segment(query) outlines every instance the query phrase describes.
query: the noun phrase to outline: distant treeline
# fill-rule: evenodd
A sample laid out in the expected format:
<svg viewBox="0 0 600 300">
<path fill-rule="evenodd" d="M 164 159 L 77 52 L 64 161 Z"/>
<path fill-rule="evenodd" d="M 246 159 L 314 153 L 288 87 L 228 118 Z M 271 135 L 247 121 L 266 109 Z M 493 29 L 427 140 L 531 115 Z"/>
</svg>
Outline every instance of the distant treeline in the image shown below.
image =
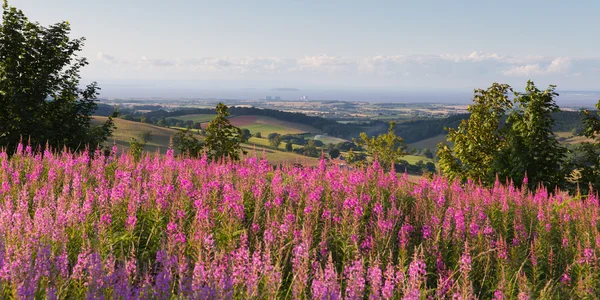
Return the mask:
<svg viewBox="0 0 600 300">
<path fill-rule="evenodd" d="M 354 123 L 342 124 L 332 119 L 328 119 L 316 116 L 308 116 L 304 114 L 268 109 L 262 109 L 251 107 L 230 107 L 230 111 L 232 115 L 240 116 L 249 115 L 268 116 L 276 119 L 298 123 L 311 126 L 321 130 L 329 135 L 346 139 L 357 137 L 361 132 L 365 132 L 369 135 L 375 135 L 385 132 L 388 127 L 388 123 L 380 120 L 367 121 L 360 123 Z M 468 119 L 469 114 L 458 114 L 443 118 L 434 118 L 422 119 L 399 122 L 396 128 L 396 134 L 404 139 L 405 143 L 412 143 L 439 135 L 448 133 L 445 128 L 456 128 L 462 120 Z M 126 119 L 161 125 L 176 126 L 169 119 L 176 119 L 181 116 L 193 114 L 215 114 L 215 109 L 187 108 L 170 112 L 160 109 L 145 113 L 139 113 L 129 110 L 120 110 Z M 554 131 L 579 133 L 583 127 L 581 113 L 576 111 L 563 111 L 552 114 L 556 122 L 553 128 Z M 96 115 L 109 116 L 114 110 L 114 106 L 99 103 Z M 181 122 L 185 126 L 196 128 L 191 121 Z M 160 106 L 150 105 L 141 107 L 145 109 L 156 109 Z"/>
</svg>

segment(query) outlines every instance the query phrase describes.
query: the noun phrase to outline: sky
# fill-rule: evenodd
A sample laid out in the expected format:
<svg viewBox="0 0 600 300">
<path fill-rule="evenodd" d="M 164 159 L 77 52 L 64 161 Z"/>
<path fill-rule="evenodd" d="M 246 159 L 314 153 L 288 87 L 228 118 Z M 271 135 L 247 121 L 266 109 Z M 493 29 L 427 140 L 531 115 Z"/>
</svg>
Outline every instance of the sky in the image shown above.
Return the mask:
<svg viewBox="0 0 600 300">
<path fill-rule="evenodd" d="M 559 90 L 600 90 L 600 1 L 535 1 L 460 1 L 367 1 L 307 0 L 239 1 L 217 0 L 210 1 L 174 0 L 165 1 L 143 0 L 10 0 L 9 4 L 21 8 L 29 19 L 47 25 L 65 20 L 71 24 L 73 37 L 86 37 L 86 45 L 81 54 L 89 59 L 90 64 L 82 72 L 83 79 L 99 81 L 100 85 L 169 84 L 182 87 L 225 88 L 274 88 L 283 87 L 335 89 L 447 90 L 470 90 L 489 86 L 494 82 L 507 83 L 521 89 L 529 78 L 541 86 L 556 84 Z"/>
</svg>

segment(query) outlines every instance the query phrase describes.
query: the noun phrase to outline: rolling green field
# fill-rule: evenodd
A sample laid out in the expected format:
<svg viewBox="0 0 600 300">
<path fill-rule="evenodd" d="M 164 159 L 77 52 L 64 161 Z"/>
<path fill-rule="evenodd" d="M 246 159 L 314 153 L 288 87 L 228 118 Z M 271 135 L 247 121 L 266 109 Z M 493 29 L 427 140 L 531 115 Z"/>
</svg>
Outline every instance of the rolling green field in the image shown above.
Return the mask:
<svg viewBox="0 0 600 300">
<path fill-rule="evenodd" d="M 190 114 L 192 115 L 187 115 L 171 118 L 183 121 L 190 121 L 202 123 L 209 122 L 217 115 L 215 114 Z"/>
<path fill-rule="evenodd" d="M 123 150 L 128 150 L 132 138 L 136 138 L 139 142 L 142 132 L 151 132 L 151 140 L 146 145 L 145 150 L 153 152 L 158 150 L 162 153 L 165 153 L 168 147 L 171 137 L 178 131 L 173 129 L 156 126 L 148 124 L 115 118 L 114 121 L 117 128 L 113 134 L 113 136 L 108 139 L 107 143 L 111 145 L 115 142 L 119 148 Z M 106 121 L 107 117 L 94 116 L 93 124 L 99 124 Z"/>
<path fill-rule="evenodd" d="M 288 134 L 296 134 L 309 132 L 315 134 L 321 133 L 320 130 L 310 126 L 298 123 L 284 121 L 265 116 L 234 116 L 229 118 L 229 119 L 233 125 L 244 129 L 248 129 L 253 134 L 259 132 L 264 136 L 265 136 L 271 133 L 278 133 L 283 135 Z M 209 124 L 207 124 L 215 115 L 204 115 L 189 115 L 178 117 L 176 118 L 180 120 L 192 120 L 195 122 L 202 122 L 203 129 Z"/>
<path fill-rule="evenodd" d="M 409 163 L 411 164 L 415 164 L 419 161 L 421 160 L 422 161 L 425 163 L 430 162 L 434 162 L 433 160 L 423 156 L 411 155 L 405 155 L 407 156 L 403 156 L 401 159 L 405 160 Z"/>
<path fill-rule="evenodd" d="M 423 149 L 428 148 L 432 150 L 433 151 L 437 149 L 437 145 L 441 142 L 446 142 L 446 135 L 442 134 L 436 136 L 416 142 L 412 143 L 407 146 L 410 148 L 419 149 Z"/>
<path fill-rule="evenodd" d="M 284 121 L 269 117 L 263 116 L 239 116 L 230 118 L 232 125 L 251 130 L 252 135 L 253 134 L 260 131 L 262 135 L 267 135 L 271 133 L 288 134 L 295 134 L 308 132 L 313 133 L 320 133 L 321 131 L 311 126 L 298 123 Z"/>
<path fill-rule="evenodd" d="M 247 144 L 252 145 L 262 146 L 266 146 L 270 147 L 270 145 L 269 140 L 265 138 L 260 138 L 252 137 L 248 140 Z M 283 142 L 279 145 L 278 149 L 285 150 L 285 142 Z M 302 148 L 303 146 L 295 144 L 292 144 L 292 148 L 295 149 Z"/>
</svg>

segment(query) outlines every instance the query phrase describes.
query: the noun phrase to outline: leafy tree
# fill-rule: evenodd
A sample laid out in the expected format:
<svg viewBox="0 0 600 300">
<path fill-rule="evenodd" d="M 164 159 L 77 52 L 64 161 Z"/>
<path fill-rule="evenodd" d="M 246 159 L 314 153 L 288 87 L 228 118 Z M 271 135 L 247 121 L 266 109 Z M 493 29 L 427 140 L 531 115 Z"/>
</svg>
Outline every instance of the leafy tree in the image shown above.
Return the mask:
<svg viewBox="0 0 600 300">
<path fill-rule="evenodd" d="M 338 158 L 340 155 L 340 150 L 336 148 L 334 148 L 329 151 L 329 156 L 333 159 Z"/>
<path fill-rule="evenodd" d="M 282 141 L 282 136 L 280 135 L 276 135 L 272 137 L 269 134 L 269 142 L 271 146 L 277 149 L 281 143 Z"/>
<path fill-rule="evenodd" d="M 428 148 L 424 148 L 422 151 L 422 155 L 428 158 L 433 159 L 434 155 L 432 151 Z"/>
<path fill-rule="evenodd" d="M 251 130 L 244 128 L 246 129 L 242 129 L 242 133 L 245 141 L 248 141 L 252 136 L 251 132 L 249 131 Z"/>
<path fill-rule="evenodd" d="M 159 119 L 157 123 L 157 127 L 158 126 L 164 127 L 166 125 L 165 123 L 165 119 L 163 118 L 161 119 Z M 178 127 L 183 127 L 183 124 L 179 124 L 182 125 Z"/>
<path fill-rule="evenodd" d="M 580 134 L 593 140 L 593 142 L 584 142 L 577 146 L 576 152 L 579 156 L 572 159 L 573 170 L 569 177 L 570 181 L 577 184 L 581 183 L 580 187 L 583 193 L 587 193 L 590 185 L 596 192 L 600 187 L 600 99 L 596 105 L 597 110 L 594 114 L 588 110 L 582 110 L 584 127 Z"/>
<path fill-rule="evenodd" d="M 368 137 L 366 133 L 362 132 L 360 135 L 360 140 L 353 139 L 358 146 L 365 148 L 367 152 L 372 158 L 376 158 L 384 170 L 389 171 L 403 156 L 408 154 L 406 151 L 406 145 L 401 137 L 396 136 L 395 130 L 396 122 L 390 122 L 388 132 L 384 134 L 380 134 L 376 137 Z"/>
<path fill-rule="evenodd" d="M 256 132 L 254 136 L 257 138 L 262 138 L 262 136 L 261 132 Z"/>
<path fill-rule="evenodd" d="M 277 137 L 277 136 L 281 136 L 280 134 L 276 133 L 270 133 L 267 137 L 268 140 L 271 140 Z"/>
<path fill-rule="evenodd" d="M 28 139 L 32 145 L 49 145 L 56 148 L 65 146 L 73 150 L 84 149 L 86 145 L 96 147 L 106 141 L 114 129 L 113 115 L 101 126 L 92 126 L 91 116 L 98 107 L 96 100 L 99 88 L 95 82 L 82 89 L 79 88 L 80 80 L 79 70 L 89 63 L 85 58 L 78 57 L 77 53 L 81 51 L 84 44 L 84 38 L 70 39 L 71 28 L 68 22 L 62 22 L 46 27 L 28 20 L 21 10 L 8 6 L 5 0 L 3 7 L 2 22 L 0 26 L 0 146 L 8 146 L 9 150 L 18 143 L 21 138 Z"/>
<path fill-rule="evenodd" d="M 526 172 L 530 187 L 534 188 L 537 184 L 543 183 L 551 188 L 563 182 L 564 176 L 561 167 L 565 159 L 566 149 L 559 142 L 553 132 L 554 121 L 551 114 L 560 111 L 554 99 L 558 95 L 555 91 L 555 86 L 550 86 L 544 91 L 538 90 L 532 81 L 528 81 L 525 93 L 514 92 L 514 108 L 507 118 L 505 145 L 496 162 L 495 169 L 501 178 L 510 178 L 517 182 L 522 182 Z"/>
<path fill-rule="evenodd" d="M 241 144 L 245 141 L 243 133 L 241 129 L 232 125 L 230 121 L 227 117 L 229 116 L 228 107 L 222 103 L 219 103 L 216 108 L 217 114 L 208 125 L 206 131 L 205 145 L 209 157 L 214 160 L 228 157 L 233 160 L 240 160 L 240 153 L 245 154 L 246 152 L 242 149 Z"/>
<path fill-rule="evenodd" d="M 293 145 L 292 143 L 288 141 L 289 142 L 287 142 L 285 147 L 286 151 L 291 152 L 293 151 Z"/>
<path fill-rule="evenodd" d="M 307 144 L 303 146 L 302 150 L 302 154 L 306 156 L 314 157 L 318 157 L 319 156 L 319 152 L 314 141 L 315 140 L 308 140 Z"/>
<path fill-rule="evenodd" d="M 365 153 L 360 152 L 356 152 L 352 149 L 350 149 L 347 156 L 346 160 L 348 164 L 355 165 L 361 167 L 366 163 L 367 159 L 367 157 Z"/>
<path fill-rule="evenodd" d="M 173 142 L 175 147 L 179 152 L 183 154 L 187 154 L 192 157 L 198 157 L 202 151 L 203 146 L 200 140 L 189 130 L 180 130 L 173 136 Z"/>
<path fill-rule="evenodd" d="M 512 104 L 507 95 L 511 88 L 505 84 L 494 83 L 491 87 L 485 90 L 481 89 L 475 90 L 474 104 L 469 106 L 470 117 L 466 120 L 462 120 L 457 129 L 448 129 L 447 141 L 454 143 L 453 149 L 447 144 L 441 142 L 438 146 L 438 153 L 440 167 L 443 173 L 451 178 L 458 177 L 464 180 L 468 178 L 479 179 L 487 183 L 493 182 L 495 175 L 494 163 L 505 143 L 501 126 L 501 120 L 507 110 L 511 108 Z"/>
<path fill-rule="evenodd" d="M 488 90 L 475 90 L 474 105 L 469 106 L 470 118 L 463 120 L 457 129 L 449 129 L 447 140 L 454 143 L 454 149 L 443 143 L 439 145 L 440 166 L 443 173 L 451 177 L 479 179 L 485 184 L 493 184 L 496 175 L 503 179 L 508 178 L 521 183 L 527 173 L 530 188 L 542 183 L 550 187 L 562 184 L 564 177 L 563 165 L 566 151 L 559 143 L 552 130 L 554 123 L 552 114 L 559 111 L 554 98 L 558 95 L 552 85 L 543 91 L 536 88 L 533 82 L 528 81 L 525 93 L 514 92 L 514 101 L 509 101 L 507 93 L 513 90 L 507 85 L 494 83 Z M 508 110 L 508 116 L 502 124 Z"/>
</svg>

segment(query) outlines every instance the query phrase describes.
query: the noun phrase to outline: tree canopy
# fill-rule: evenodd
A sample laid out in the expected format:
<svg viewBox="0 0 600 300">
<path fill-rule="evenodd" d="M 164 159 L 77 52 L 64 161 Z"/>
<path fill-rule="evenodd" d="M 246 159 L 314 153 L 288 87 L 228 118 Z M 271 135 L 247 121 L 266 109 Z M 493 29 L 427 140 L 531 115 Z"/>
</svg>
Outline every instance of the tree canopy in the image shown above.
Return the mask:
<svg viewBox="0 0 600 300">
<path fill-rule="evenodd" d="M 561 183 L 564 178 L 562 167 L 566 150 L 559 143 L 552 130 L 554 123 L 552 114 L 559 111 L 554 98 L 558 95 L 552 85 L 543 91 L 537 89 L 532 81 L 528 82 L 524 93 L 514 92 L 514 100 L 509 100 L 508 93 L 513 90 L 509 85 L 495 83 L 487 90 L 475 90 L 474 104 L 468 107 L 470 114 L 468 119 L 461 122 L 457 129 L 449 129 L 447 139 L 454 147 L 442 142 L 438 147 L 438 155 L 440 159 L 440 168 L 445 175 L 464 179 L 471 178 L 492 185 L 497 175 L 503 179 L 509 178 L 517 182 L 522 181 L 527 174 L 529 186 L 541 184 L 553 187 Z"/>
<path fill-rule="evenodd" d="M 94 147 L 104 143 L 114 128 L 111 116 L 101 127 L 92 125 L 91 115 L 97 108 L 96 98 L 100 87 L 94 82 L 81 90 L 79 70 L 88 64 L 87 60 L 76 54 L 81 51 L 84 44 L 84 38 L 73 39 L 69 37 L 71 30 L 69 22 L 62 22 L 46 27 L 28 20 L 22 11 L 10 6 L 5 2 L 3 6 L 3 18 L 0 27 L 0 146 L 7 147 L 10 152 L 21 139 L 29 140 L 32 146 L 41 146 L 47 144 L 55 148 L 66 146 L 74 151 L 84 149 L 87 145 Z"/>
<path fill-rule="evenodd" d="M 246 152 L 242 149 L 241 145 L 245 140 L 243 131 L 239 128 L 232 125 L 230 121 L 227 117 L 229 116 L 228 108 L 224 103 L 219 103 L 216 108 L 217 115 L 208 125 L 206 131 L 205 144 L 205 148 L 209 157 L 214 160 L 216 159 L 227 158 L 234 160 L 240 160 L 240 154 L 245 154 Z"/>
<path fill-rule="evenodd" d="M 384 170 L 390 170 L 394 165 L 394 164 L 399 162 L 403 156 L 408 154 L 406 151 L 406 145 L 401 137 L 397 136 L 395 132 L 395 122 L 390 122 L 388 132 L 384 134 L 380 134 L 376 137 L 370 137 L 364 132 L 360 134 L 360 139 L 355 139 L 354 142 L 360 147 L 365 148 L 370 157 L 378 160 Z M 350 157 L 350 161 L 355 161 L 355 157 Z M 351 152 L 352 156 L 355 154 Z"/>
</svg>

